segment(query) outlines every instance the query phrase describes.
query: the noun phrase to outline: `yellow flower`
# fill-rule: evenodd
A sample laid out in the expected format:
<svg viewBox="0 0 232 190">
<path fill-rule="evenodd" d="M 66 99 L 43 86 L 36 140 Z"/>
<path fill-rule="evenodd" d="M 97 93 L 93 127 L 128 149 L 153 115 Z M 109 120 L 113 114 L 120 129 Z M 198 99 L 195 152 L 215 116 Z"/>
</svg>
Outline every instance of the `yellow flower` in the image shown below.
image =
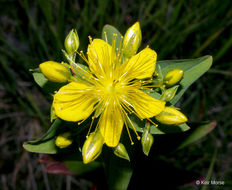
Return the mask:
<svg viewBox="0 0 232 190">
<path fill-rule="evenodd" d="M 93 120 L 99 117 L 99 119 L 96 127 L 99 128 L 105 143 L 110 147 L 115 147 L 118 145 L 121 135 L 123 127 L 125 124 L 131 142 L 133 143 L 130 134 L 128 126 L 130 125 L 134 130 L 139 140 L 139 137 L 127 113 L 133 113 L 141 119 L 148 119 L 148 120 L 162 112 L 165 106 L 165 102 L 153 98 L 143 91 L 142 90 L 151 88 L 152 77 L 155 70 L 157 56 L 156 52 L 149 48 L 146 48 L 126 61 L 123 61 L 123 50 L 115 50 L 116 38 L 116 34 L 114 34 L 112 42 L 112 46 L 100 39 L 90 39 L 90 44 L 89 44 L 86 58 L 82 50 L 79 54 L 89 66 L 89 71 L 78 66 L 71 68 L 80 75 L 80 80 L 68 84 L 64 86 L 55 94 L 53 104 L 54 109 L 57 116 L 64 120 L 76 122 L 77 121 L 82 122 L 85 120 L 92 114 L 92 123 L 89 130 L 90 132 L 93 122 Z"/>
</svg>

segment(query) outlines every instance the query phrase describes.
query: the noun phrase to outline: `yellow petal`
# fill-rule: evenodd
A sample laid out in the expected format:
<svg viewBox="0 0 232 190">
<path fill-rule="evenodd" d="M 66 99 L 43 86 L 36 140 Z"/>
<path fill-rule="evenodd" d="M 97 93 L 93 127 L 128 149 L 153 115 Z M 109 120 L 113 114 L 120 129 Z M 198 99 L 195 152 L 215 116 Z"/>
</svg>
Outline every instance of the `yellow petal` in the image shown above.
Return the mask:
<svg viewBox="0 0 232 190">
<path fill-rule="evenodd" d="M 112 147 L 114 147 L 118 145 L 123 127 L 123 120 L 119 105 L 115 105 L 114 103 L 110 102 L 108 106 L 107 106 L 102 114 L 100 119 L 99 122 L 100 131 L 102 135 L 107 146 Z"/>
<path fill-rule="evenodd" d="M 68 121 L 79 121 L 85 119 L 92 113 L 94 105 L 97 101 L 92 94 L 90 89 L 91 87 L 83 83 L 75 82 L 68 83 L 70 84 L 64 86 L 55 94 L 53 104 L 54 109 L 57 116 L 62 119 Z"/>
<path fill-rule="evenodd" d="M 104 76 L 104 73 L 108 73 L 110 68 L 111 62 L 112 49 L 110 45 L 104 41 L 100 39 L 95 39 L 89 44 L 87 53 L 88 55 L 88 60 L 90 69 L 95 75 L 100 76 Z"/>
<path fill-rule="evenodd" d="M 155 99 L 143 92 L 139 90 L 138 90 L 133 93 L 130 93 L 129 98 L 130 98 L 129 101 L 137 114 L 141 119 L 150 118 L 157 115 L 163 111 L 165 106 L 165 103 L 166 102 Z"/>
<path fill-rule="evenodd" d="M 152 77 L 153 74 L 155 70 L 156 64 L 157 55 L 155 51 L 147 47 L 137 54 L 132 57 L 127 63 L 125 62 L 123 66 L 123 73 L 127 73 L 126 75 L 131 79 L 137 78 L 138 79 L 142 79 Z"/>
</svg>

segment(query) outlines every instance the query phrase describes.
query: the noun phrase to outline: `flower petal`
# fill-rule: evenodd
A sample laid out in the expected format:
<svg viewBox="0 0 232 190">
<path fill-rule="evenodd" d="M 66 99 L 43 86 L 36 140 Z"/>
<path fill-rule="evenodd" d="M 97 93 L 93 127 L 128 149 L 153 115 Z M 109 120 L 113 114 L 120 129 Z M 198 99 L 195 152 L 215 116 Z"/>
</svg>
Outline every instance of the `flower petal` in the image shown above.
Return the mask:
<svg viewBox="0 0 232 190">
<path fill-rule="evenodd" d="M 137 54 L 132 57 L 129 61 L 124 63 L 123 67 L 123 73 L 126 73 L 126 76 L 130 78 L 131 79 L 136 79 L 134 78 L 141 79 L 152 77 L 153 74 L 155 70 L 156 64 L 157 55 L 155 51 L 147 47 L 141 51 Z"/>
<path fill-rule="evenodd" d="M 64 86 L 55 94 L 53 104 L 54 109 L 57 116 L 62 119 L 68 121 L 79 121 L 85 119 L 92 113 L 93 109 L 94 106 L 97 101 L 94 97 L 90 91 L 91 91 L 91 87 L 83 83 L 77 82 L 72 82 L 67 85 Z"/>
<path fill-rule="evenodd" d="M 132 105 L 134 109 L 137 114 L 141 119 L 150 118 L 157 115 L 163 111 L 165 106 L 165 102 L 153 98 L 147 94 L 139 90 L 138 90 L 131 93 L 128 95 L 130 104 Z"/>
<path fill-rule="evenodd" d="M 115 105 L 114 103 L 110 102 L 103 112 L 99 121 L 99 123 L 100 131 L 102 135 L 107 146 L 112 147 L 114 147 L 118 145 L 123 127 L 123 118 L 121 111 L 120 113 L 120 109 L 119 105 Z"/>
<path fill-rule="evenodd" d="M 97 76 L 104 76 L 104 73 L 108 73 L 110 68 L 111 63 L 112 49 L 110 45 L 106 42 L 100 39 L 95 39 L 89 44 L 87 53 L 88 57 L 89 66 L 91 71 Z"/>
</svg>

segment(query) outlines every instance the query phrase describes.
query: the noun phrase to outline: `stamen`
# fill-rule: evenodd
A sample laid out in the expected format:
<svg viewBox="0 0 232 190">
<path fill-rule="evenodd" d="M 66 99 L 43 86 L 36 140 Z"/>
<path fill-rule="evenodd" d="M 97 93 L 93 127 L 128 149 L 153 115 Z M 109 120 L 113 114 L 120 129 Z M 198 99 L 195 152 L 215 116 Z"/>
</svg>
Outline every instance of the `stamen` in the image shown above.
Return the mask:
<svg viewBox="0 0 232 190">
<path fill-rule="evenodd" d="M 108 41 L 107 36 L 105 30 L 104 32 L 105 40 L 108 44 Z"/>
<path fill-rule="evenodd" d="M 157 127 L 159 126 L 150 119 L 151 118 L 145 118 L 150 122 L 156 127 Z"/>
<path fill-rule="evenodd" d="M 120 52 L 122 55 L 122 50 L 121 52 L 122 48 L 123 40 L 123 36 L 121 36 L 119 48 L 119 54 Z"/>
<path fill-rule="evenodd" d="M 92 120 L 89 128 L 87 133 L 86 138 L 88 138 L 90 132 L 95 118 L 93 117 L 92 116 Z"/>
<path fill-rule="evenodd" d="M 121 104 L 125 110 L 129 112 L 130 114 L 135 112 L 126 104 L 127 103 L 121 102 Z M 125 101 L 125 100 L 124 99 L 124 101 Z"/>
<path fill-rule="evenodd" d="M 127 112 L 126 114 L 124 110 L 123 109 L 124 115 L 125 113 L 126 118 L 129 122 L 132 127 L 132 128 L 136 135 L 138 140 L 140 140 L 141 139 L 136 130 L 133 124 L 127 114 Z"/>
<path fill-rule="evenodd" d="M 92 37 L 90 36 L 88 36 L 90 43 L 91 45 L 93 41 L 92 42 Z"/>
<path fill-rule="evenodd" d="M 126 128 L 129 138 L 131 142 L 131 145 L 135 144 L 134 143 L 132 140 L 132 139 L 129 129 L 126 119 L 123 117 L 125 121 L 124 122 L 126 126 Z"/>
</svg>

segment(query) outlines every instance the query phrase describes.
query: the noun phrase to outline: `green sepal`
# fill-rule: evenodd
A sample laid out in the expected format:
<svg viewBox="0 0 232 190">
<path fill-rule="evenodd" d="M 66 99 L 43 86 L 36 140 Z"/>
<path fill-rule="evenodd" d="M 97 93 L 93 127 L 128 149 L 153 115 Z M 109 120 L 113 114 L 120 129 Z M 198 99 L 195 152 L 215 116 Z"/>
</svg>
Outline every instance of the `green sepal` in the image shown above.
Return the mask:
<svg viewBox="0 0 232 190">
<path fill-rule="evenodd" d="M 114 27 L 110 25 L 106 25 L 103 27 L 102 34 L 102 39 L 107 42 L 111 45 L 112 45 L 113 34 L 117 34 L 116 42 L 115 47 L 115 48 L 119 48 L 120 46 L 121 38 L 122 36 L 120 32 Z"/>
<path fill-rule="evenodd" d="M 119 157 L 127 160 L 130 161 L 130 159 L 125 147 L 122 143 L 119 143 L 114 149 L 114 154 Z"/>
<path fill-rule="evenodd" d="M 35 81 L 46 93 L 52 94 L 65 84 L 67 83 L 55 83 L 48 81 L 48 79 L 39 71 L 33 71 L 33 73 L 32 74 Z"/>
<path fill-rule="evenodd" d="M 58 118 L 55 113 L 55 111 L 52 105 L 51 104 L 50 115 L 50 119 L 51 123 L 56 119 Z"/>
</svg>

